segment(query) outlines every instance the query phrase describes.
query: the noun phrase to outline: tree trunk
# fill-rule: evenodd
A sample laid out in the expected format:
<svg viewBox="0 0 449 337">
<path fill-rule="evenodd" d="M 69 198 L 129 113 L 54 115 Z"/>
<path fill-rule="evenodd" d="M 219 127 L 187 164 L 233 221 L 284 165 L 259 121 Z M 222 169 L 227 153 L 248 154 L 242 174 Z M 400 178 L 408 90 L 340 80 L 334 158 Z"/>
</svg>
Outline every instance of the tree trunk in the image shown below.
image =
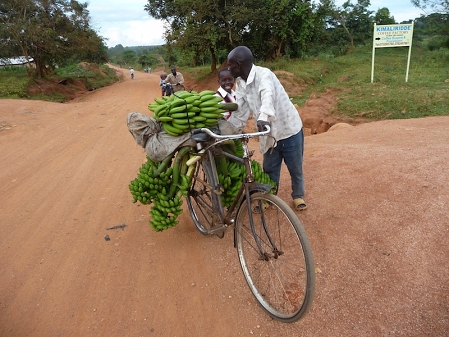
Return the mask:
<svg viewBox="0 0 449 337">
<path fill-rule="evenodd" d="M 36 74 L 38 78 L 43 78 L 45 75 L 45 66 L 41 60 L 35 59 L 36 69 Z"/>
<path fill-rule="evenodd" d="M 283 41 L 280 41 L 278 45 L 278 47 L 276 51 L 276 56 L 275 54 L 276 59 L 281 58 L 282 55 L 281 52 L 283 44 Z"/>
<path fill-rule="evenodd" d="M 355 49 L 354 44 L 354 39 L 352 35 L 349 31 L 347 27 L 346 26 L 344 21 L 342 21 L 342 25 L 347 33 L 350 39 L 351 43 L 351 50 L 354 50 Z"/>
<path fill-rule="evenodd" d="M 211 57 L 211 72 L 215 71 L 216 69 L 217 62 L 217 58 L 215 53 L 213 49 L 211 48 L 210 47 Z"/>
</svg>

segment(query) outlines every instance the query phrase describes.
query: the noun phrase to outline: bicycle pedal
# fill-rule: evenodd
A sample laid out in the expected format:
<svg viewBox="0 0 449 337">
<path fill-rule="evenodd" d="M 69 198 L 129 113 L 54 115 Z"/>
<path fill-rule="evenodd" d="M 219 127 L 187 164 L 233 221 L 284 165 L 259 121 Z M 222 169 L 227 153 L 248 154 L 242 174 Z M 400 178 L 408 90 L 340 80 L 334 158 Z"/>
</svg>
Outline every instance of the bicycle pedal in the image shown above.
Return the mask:
<svg viewBox="0 0 449 337">
<path fill-rule="evenodd" d="M 225 230 L 226 231 L 227 226 L 225 225 L 221 225 L 210 229 L 209 234 L 214 235 L 216 235 L 220 237 L 219 235 L 221 234 L 221 239 L 224 235 Z"/>
</svg>

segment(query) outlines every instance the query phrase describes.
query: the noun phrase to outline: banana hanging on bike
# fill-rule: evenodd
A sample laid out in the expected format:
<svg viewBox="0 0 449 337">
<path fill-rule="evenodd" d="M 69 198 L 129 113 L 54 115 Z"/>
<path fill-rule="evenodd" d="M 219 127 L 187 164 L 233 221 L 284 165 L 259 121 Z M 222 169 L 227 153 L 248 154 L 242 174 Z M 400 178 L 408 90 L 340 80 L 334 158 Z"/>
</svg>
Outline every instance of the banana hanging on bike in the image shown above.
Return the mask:
<svg viewBox="0 0 449 337">
<path fill-rule="evenodd" d="M 128 186 L 133 198 L 133 202 L 139 202 L 144 205 L 151 205 L 150 214 L 151 218 L 149 221 L 150 226 L 156 231 L 161 231 L 174 226 L 178 223 L 177 218 L 182 212 L 182 197 L 185 196 L 191 185 L 191 175 L 195 165 L 188 167 L 186 163 L 189 158 L 193 148 L 189 147 L 183 147 L 176 152 L 169 155 L 162 161 L 158 163 L 154 162 L 148 157 L 146 162 L 140 167 L 137 177 L 131 181 Z"/>
</svg>

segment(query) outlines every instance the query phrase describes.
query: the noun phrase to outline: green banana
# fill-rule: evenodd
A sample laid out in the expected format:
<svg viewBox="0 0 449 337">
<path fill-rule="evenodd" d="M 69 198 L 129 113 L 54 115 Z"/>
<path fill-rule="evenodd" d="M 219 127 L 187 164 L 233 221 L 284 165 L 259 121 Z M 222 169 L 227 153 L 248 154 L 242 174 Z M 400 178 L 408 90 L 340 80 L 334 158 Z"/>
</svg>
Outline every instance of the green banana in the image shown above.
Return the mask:
<svg viewBox="0 0 449 337">
<path fill-rule="evenodd" d="M 203 102 L 213 99 L 214 97 L 218 97 L 214 95 L 216 94 L 214 93 L 215 94 L 210 94 L 200 95 L 200 100 Z M 222 100 L 221 98 L 220 100 Z"/>
<path fill-rule="evenodd" d="M 173 120 L 172 124 L 173 126 L 174 127 L 178 129 L 183 131 L 183 132 L 190 129 L 190 125 L 188 124 L 180 124 L 176 123 L 176 120 Z"/>
<path fill-rule="evenodd" d="M 183 103 L 185 104 L 179 106 L 170 108 L 170 114 L 175 113 L 180 113 L 189 109 L 193 107 L 193 105 L 191 104 L 187 104 Z"/>
<path fill-rule="evenodd" d="M 162 111 L 163 110 L 167 109 L 167 106 L 164 104 L 162 104 L 160 105 L 154 109 L 153 113 L 154 111 L 154 113 L 158 113 Z"/>
<path fill-rule="evenodd" d="M 207 107 L 201 107 L 201 111 L 200 114 L 205 113 L 215 113 L 217 116 L 218 112 L 216 111 L 220 110 L 216 107 L 214 106 L 211 106 Z"/>
<path fill-rule="evenodd" d="M 161 121 L 162 122 L 168 122 L 173 121 L 173 117 L 169 116 L 161 116 L 157 118 L 155 118 Z"/>
<path fill-rule="evenodd" d="M 193 124 L 195 121 L 193 119 L 185 118 L 176 118 L 176 123 L 179 124 Z"/>
<path fill-rule="evenodd" d="M 211 90 L 205 90 L 201 92 L 200 91 L 199 96 L 200 96 L 203 97 L 201 96 L 211 95 L 215 95 L 216 92 Z"/>
<path fill-rule="evenodd" d="M 200 115 L 192 117 L 193 120 L 197 122 L 203 122 L 207 120 L 207 118 L 203 116 Z"/>
<path fill-rule="evenodd" d="M 168 123 L 163 123 L 162 125 L 165 131 L 169 134 L 173 136 L 178 136 L 183 133 L 183 131 L 174 127 L 172 124 Z"/>
<path fill-rule="evenodd" d="M 214 106 L 218 104 L 222 104 L 223 103 L 219 103 L 223 101 L 221 97 L 217 96 L 211 96 L 213 97 L 207 100 L 202 100 L 202 104 L 201 102 L 200 107 L 207 106 Z M 206 95 L 205 97 L 207 97 Z"/>
<path fill-rule="evenodd" d="M 234 111 L 238 110 L 238 105 L 237 103 L 229 102 L 222 102 L 224 103 L 219 103 L 219 107 L 225 111 Z"/>
<path fill-rule="evenodd" d="M 193 106 L 189 108 L 188 111 L 188 112 L 199 113 L 201 110 L 199 107 Z"/>
<path fill-rule="evenodd" d="M 198 115 L 201 116 L 206 117 L 206 119 L 218 119 L 222 118 L 222 115 L 220 114 L 210 113 L 202 112 Z"/>
<path fill-rule="evenodd" d="M 170 114 L 170 118 L 171 117 L 175 119 L 181 118 L 182 119 L 189 117 L 193 117 L 195 116 L 195 112 L 180 112 L 176 113 Z"/>
<path fill-rule="evenodd" d="M 161 105 L 164 105 L 166 103 L 165 99 L 157 97 L 153 100 L 156 100 L 154 101 Z"/>
</svg>

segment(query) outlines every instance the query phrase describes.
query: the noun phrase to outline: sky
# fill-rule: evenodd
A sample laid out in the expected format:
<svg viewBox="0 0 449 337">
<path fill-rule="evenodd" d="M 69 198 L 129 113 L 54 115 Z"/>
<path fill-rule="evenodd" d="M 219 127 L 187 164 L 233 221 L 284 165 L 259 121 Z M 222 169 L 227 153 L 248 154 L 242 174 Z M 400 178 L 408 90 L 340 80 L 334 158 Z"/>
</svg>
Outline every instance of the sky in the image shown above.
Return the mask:
<svg viewBox="0 0 449 337">
<path fill-rule="evenodd" d="M 163 36 L 164 29 L 161 21 L 151 18 L 144 9 L 147 0 L 87 0 L 89 4 L 87 8 L 91 17 L 91 26 L 101 36 L 107 40 L 105 42 L 108 47 L 114 47 L 119 44 L 125 47 L 138 46 L 161 45 L 165 43 Z M 370 10 L 376 12 L 379 8 L 387 7 L 394 18 L 398 22 L 416 18 L 425 13 L 412 5 L 410 0 L 371 0 L 371 5 Z M 346 0 L 335 0 L 336 6 L 340 7 Z M 356 0 L 351 0 L 351 3 L 356 3 Z"/>
</svg>

